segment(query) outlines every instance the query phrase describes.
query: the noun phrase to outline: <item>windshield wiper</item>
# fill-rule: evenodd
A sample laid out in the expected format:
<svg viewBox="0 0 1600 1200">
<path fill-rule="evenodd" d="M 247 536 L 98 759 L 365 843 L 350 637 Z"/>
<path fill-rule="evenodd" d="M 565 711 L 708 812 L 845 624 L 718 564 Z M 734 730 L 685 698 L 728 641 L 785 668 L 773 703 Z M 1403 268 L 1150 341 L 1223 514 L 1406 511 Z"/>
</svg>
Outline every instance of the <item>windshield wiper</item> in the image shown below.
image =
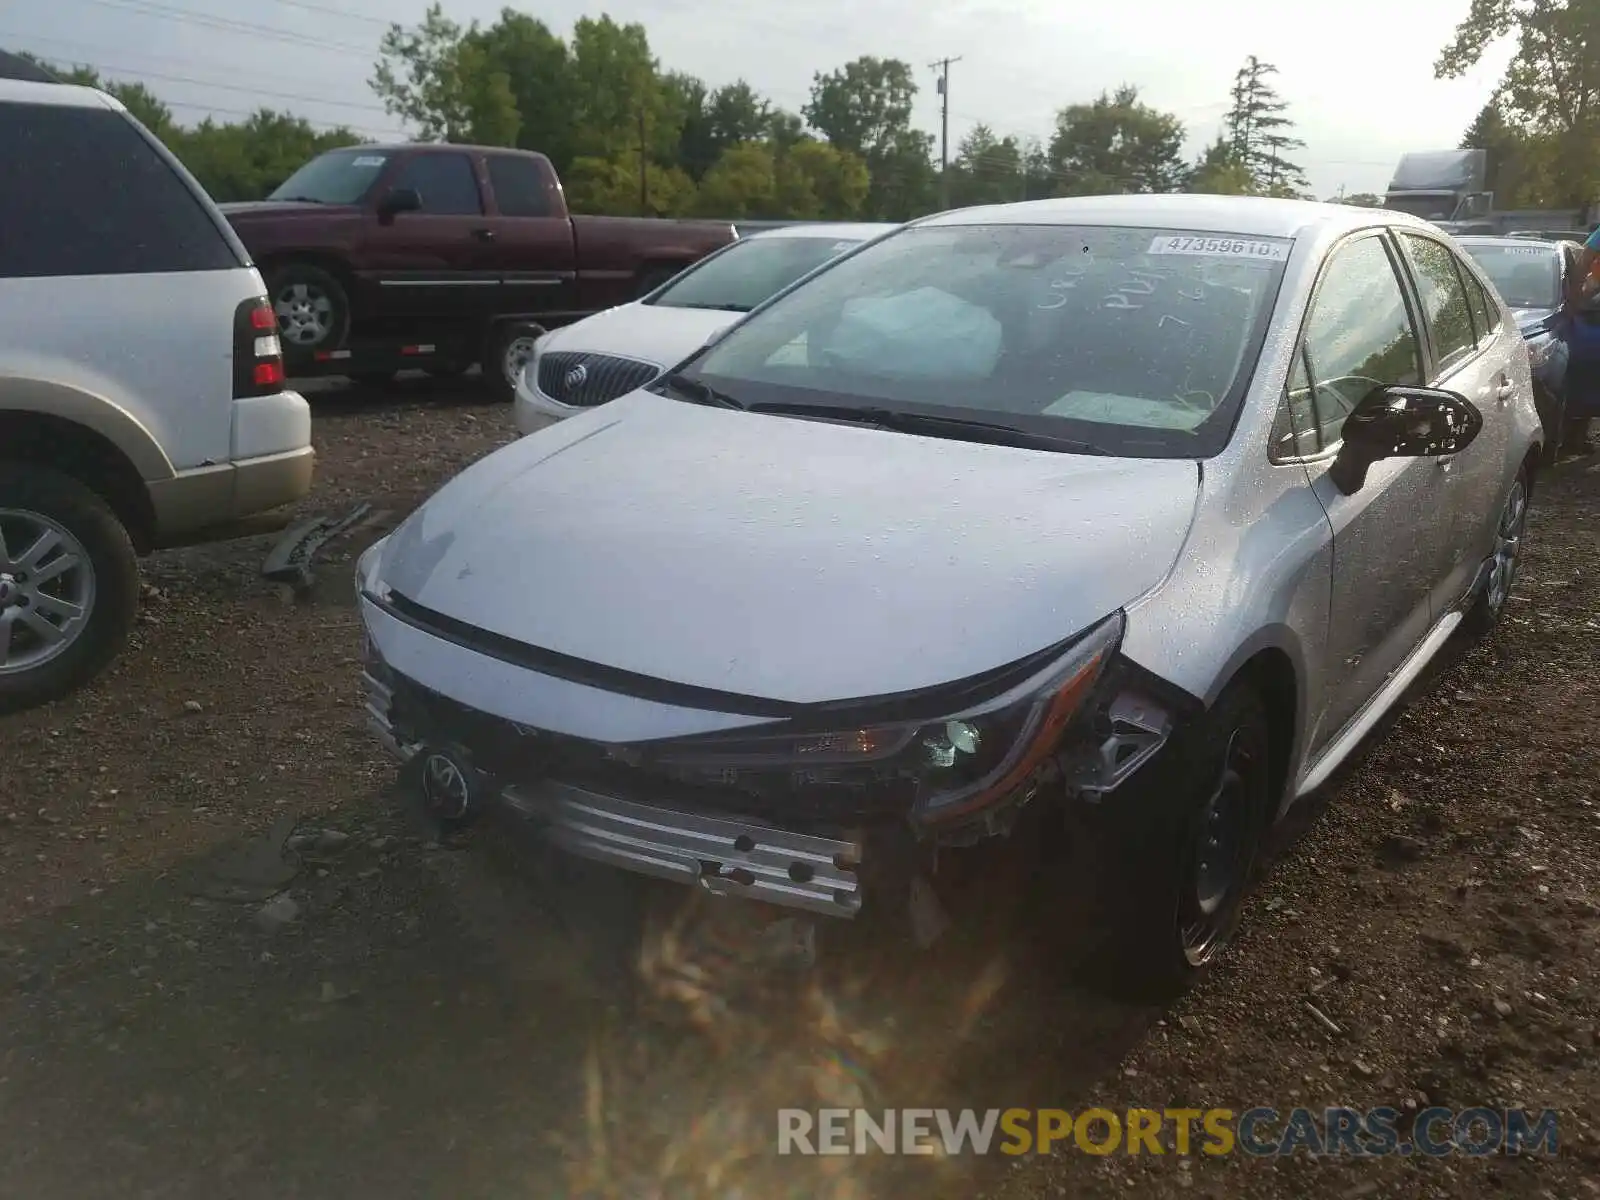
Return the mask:
<svg viewBox="0 0 1600 1200">
<path fill-rule="evenodd" d="M 1106 456 L 1111 452 L 1092 443 L 1056 435 L 1025 430 L 1001 423 L 968 418 L 908 412 L 877 406 L 842 406 L 771 403 L 749 405 L 750 411 L 774 415 L 807 416 L 874 425 L 899 432 L 967 440 L 980 443 L 1090 455 Z"/>
<path fill-rule="evenodd" d="M 307 196 L 275 196 L 270 198 L 276 200 L 283 202 L 295 202 L 319 204 L 323 204 L 327 202 L 319 198 Z"/>
<path fill-rule="evenodd" d="M 674 373 L 662 377 L 657 381 L 657 385 L 671 389 L 690 402 L 707 406 L 744 410 L 746 405 L 699 380 L 692 379 L 681 373 Z"/>
<path fill-rule="evenodd" d="M 706 311 L 719 311 L 743 314 L 751 311 L 750 306 L 730 303 L 718 304 L 690 303 L 676 305 L 683 308 Z"/>
</svg>

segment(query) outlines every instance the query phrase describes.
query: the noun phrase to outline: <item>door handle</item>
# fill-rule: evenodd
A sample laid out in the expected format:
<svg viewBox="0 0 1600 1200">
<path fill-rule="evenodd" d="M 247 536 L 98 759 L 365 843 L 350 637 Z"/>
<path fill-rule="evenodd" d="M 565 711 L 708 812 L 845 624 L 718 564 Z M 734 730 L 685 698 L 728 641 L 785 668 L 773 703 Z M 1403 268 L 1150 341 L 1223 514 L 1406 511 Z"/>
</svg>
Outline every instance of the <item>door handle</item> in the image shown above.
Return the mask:
<svg viewBox="0 0 1600 1200">
<path fill-rule="evenodd" d="M 1495 391 L 1495 397 L 1499 403 L 1504 404 L 1508 402 L 1514 394 L 1515 386 L 1510 377 L 1502 376 Z"/>
<path fill-rule="evenodd" d="M 480 228 L 472 231 L 472 236 L 481 241 L 494 241 L 496 236 L 494 230 L 489 228 Z"/>
</svg>

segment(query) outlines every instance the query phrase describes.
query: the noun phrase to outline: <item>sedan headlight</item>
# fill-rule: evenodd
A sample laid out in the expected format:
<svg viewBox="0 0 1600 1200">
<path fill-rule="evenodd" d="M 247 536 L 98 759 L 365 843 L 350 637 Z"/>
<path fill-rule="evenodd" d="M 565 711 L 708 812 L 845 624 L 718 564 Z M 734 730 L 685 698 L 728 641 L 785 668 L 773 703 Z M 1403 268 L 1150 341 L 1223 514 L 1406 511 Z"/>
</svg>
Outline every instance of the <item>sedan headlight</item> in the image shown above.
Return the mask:
<svg viewBox="0 0 1600 1200">
<path fill-rule="evenodd" d="M 355 582 L 358 596 L 372 596 L 386 600 L 386 591 L 376 578 L 378 563 L 387 539 L 387 535 L 371 545 L 358 557 L 355 570 Z"/>
<path fill-rule="evenodd" d="M 909 800 L 913 817 L 936 823 L 976 812 L 1002 800 L 1022 786 L 1057 751 L 1063 732 L 1079 712 L 1116 652 L 1125 624 L 1120 612 L 1091 628 L 1048 666 L 1023 683 L 990 700 L 936 719 L 889 723 L 870 723 L 823 732 L 765 735 L 717 735 L 635 748 L 631 757 L 712 782 L 755 787 L 781 773 L 792 787 L 886 787 Z"/>
</svg>

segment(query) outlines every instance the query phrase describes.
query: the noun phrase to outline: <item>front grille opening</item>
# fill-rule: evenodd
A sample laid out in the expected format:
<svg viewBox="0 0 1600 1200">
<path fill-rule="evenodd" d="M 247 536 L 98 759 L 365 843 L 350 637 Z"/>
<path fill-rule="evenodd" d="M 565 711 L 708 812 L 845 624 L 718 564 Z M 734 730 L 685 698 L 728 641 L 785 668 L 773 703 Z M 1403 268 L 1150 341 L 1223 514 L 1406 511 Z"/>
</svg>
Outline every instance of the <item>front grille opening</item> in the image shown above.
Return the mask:
<svg viewBox="0 0 1600 1200">
<path fill-rule="evenodd" d="M 591 407 L 606 403 L 650 383 L 661 372 L 657 365 L 617 356 L 578 352 L 547 352 L 539 357 L 537 377 L 538 389 L 556 402 L 576 407 Z"/>
</svg>

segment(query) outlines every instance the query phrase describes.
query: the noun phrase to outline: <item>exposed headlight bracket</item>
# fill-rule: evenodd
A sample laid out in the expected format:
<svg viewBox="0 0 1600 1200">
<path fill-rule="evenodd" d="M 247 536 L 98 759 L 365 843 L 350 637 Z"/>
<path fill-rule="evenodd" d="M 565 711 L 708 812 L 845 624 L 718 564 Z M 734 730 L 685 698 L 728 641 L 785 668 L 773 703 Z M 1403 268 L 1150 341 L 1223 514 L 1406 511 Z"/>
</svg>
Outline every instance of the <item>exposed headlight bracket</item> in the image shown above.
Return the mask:
<svg viewBox="0 0 1600 1200">
<path fill-rule="evenodd" d="M 1074 757 L 1068 776 L 1068 789 L 1081 798 L 1095 804 L 1116 789 L 1156 755 L 1170 738 L 1173 727 L 1172 715 L 1149 696 L 1136 690 L 1120 692 L 1106 710 L 1100 728 L 1110 730 L 1086 746 L 1081 754 Z"/>
</svg>

